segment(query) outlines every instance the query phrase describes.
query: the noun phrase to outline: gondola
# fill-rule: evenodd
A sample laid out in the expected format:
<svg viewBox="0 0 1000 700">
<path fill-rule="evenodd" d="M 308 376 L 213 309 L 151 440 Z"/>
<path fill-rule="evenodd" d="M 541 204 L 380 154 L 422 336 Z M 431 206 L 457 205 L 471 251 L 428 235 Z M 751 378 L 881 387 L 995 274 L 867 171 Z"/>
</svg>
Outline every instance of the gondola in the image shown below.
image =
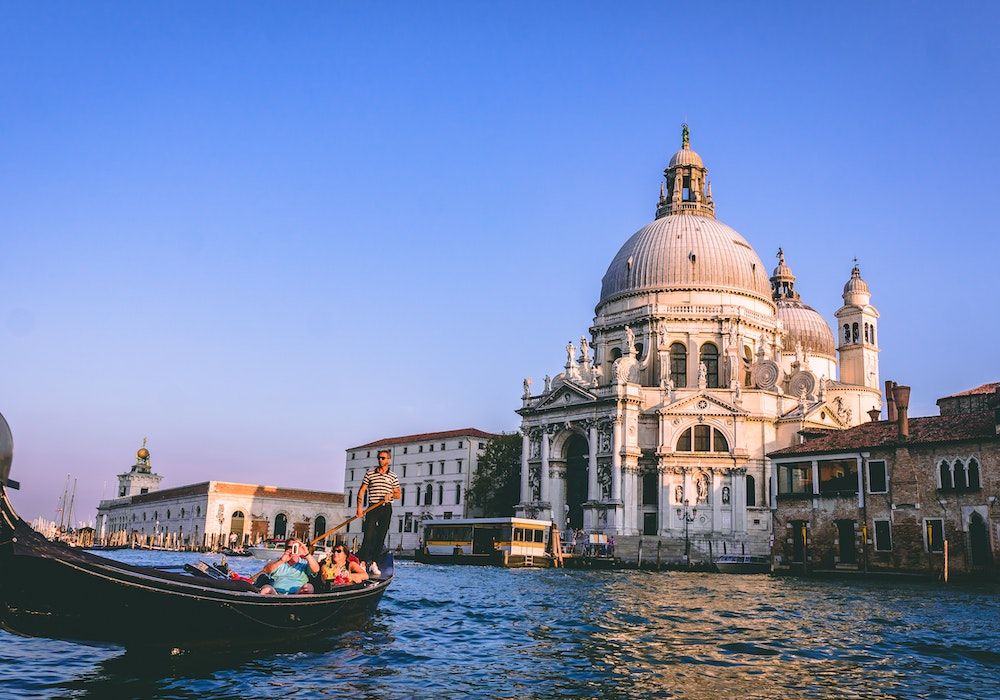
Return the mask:
<svg viewBox="0 0 1000 700">
<path fill-rule="evenodd" d="M 358 627 L 370 619 L 393 577 L 392 553 L 386 551 L 379 563 L 382 576 L 363 583 L 340 587 L 336 592 L 302 595 L 261 595 L 249 583 L 204 578 L 118 562 L 47 540 L 16 515 L 6 491 L 19 485 L 9 478 L 12 458 L 12 439 L 6 420 L 0 414 L 0 627 L 16 634 L 132 648 L 185 650 L 216 646 L 251 646 L 260 648 Z"/>
</svg>

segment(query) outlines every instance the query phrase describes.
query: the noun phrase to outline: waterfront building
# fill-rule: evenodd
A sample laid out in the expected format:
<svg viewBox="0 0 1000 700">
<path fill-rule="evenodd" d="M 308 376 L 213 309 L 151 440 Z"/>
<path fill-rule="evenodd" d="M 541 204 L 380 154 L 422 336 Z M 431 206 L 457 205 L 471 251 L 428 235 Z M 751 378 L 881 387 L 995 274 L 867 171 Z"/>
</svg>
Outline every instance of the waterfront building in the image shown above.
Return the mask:
<svg viewBox="0 0 1000 700">
<path fill-rule="evenodd" d="M 797 571 L 846 570 L 909 572 L 941 574 L 947 542 L 950 572 L 961 573 L 995 571 L 1000 558 L 1000 410 L 1000 383 L 993 383 L 939 399 L 940 416 L 908 417 L 909 388 L 887 383 L 887 420 L 876 420 L 842 431 L 804 431 L 805 442 L 769 453 L 778 477 L 773 555 L 775 569 Z"/>
<path fill-rule="evenodd" d="M 100 543 L 137 541 L 154 544 L 170 543 L 175 546 L 196 548 L 228 543 L 234 540 L 241 543 L 254 542 L 270 537 L 298 536 L 303 539 L 318 536 L 347 517 L 342 493 L 218 481 L 210 481 L 164 489 L 159 488 L 162 477 L 152 473 L 149 452 L 144 443 L 137 453 L 137 460 L 127 473 L 119 475 L 119 497 L 101 501 L 98 507 L 96 539 Z"/>
<path fill-rule="evenodd" d="M 775 475 L 765 453 L 798 442 L 798 431 L 810 427 L 843 429 L 857 424 L 880 403 L 878 363 L 878 311 L 872 306 L 870 289 L 856 264 L 844 286 L 836 336 L 824 318 L 802 300 L 782 249 L 771 277 L 748 239 L 716 218 L 716 205 L 704 161 L 691 147 L 686 125 L 680 149 L 669 159 L 653 220 L 630 237 L 614 256 L 604 276 L 593 322 L 577 344 L 566 343 L 563 370 L 535 385 L 525 378 L 520 410 L 523 447 L 519 516 L 554 520 L 563 529 L 576 528 L 616 534 L 622 557 L 631 557 L 641 537 L 668 556 L 714 551 L 769 552 L 770 502 L 775 490 Z"/>
<path fill-rule="evenodd" d="M 355 498 L 366 472 L 377 466 L 377 451 L 388 448 L 392 455 L 392 469 L 400 480 L 402 498 L 393 503 L 393 522 L 390 526 L 386 542 L 390 548 L 416 549 L 421 536 L 421 523 L 428 520 L 472 517 L 479 514 L 468 510 L 466 497 L 479 457 L 494 434 L 474 428 L 384 438 L 346 449 L 344 493 L 347 507 L 352 512 L 357 508 Z M 361 522 L 354 522 L 346 528 L 348 538 L 361 538 Z"/>
</svg>

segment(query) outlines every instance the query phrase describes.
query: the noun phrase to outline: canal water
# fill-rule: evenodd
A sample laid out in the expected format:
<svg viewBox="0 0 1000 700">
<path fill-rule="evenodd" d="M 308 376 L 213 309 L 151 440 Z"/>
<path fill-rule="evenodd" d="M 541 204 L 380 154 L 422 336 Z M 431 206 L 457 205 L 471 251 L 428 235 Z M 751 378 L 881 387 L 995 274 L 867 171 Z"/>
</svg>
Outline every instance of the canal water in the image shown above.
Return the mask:
<svg viewBox="0 0 1000 700">
<path fill-rule="evenodd" d="M 0 694 L 4 697 L 152 698 L 475 697 L 506 698 L 575 696 L 594 697 L 786 698 L 811 697 L 1000 698 L 1000 587 L 952 588 L 906 582 L 823 581 L 712 574 L 530 570 L 437 566 L 398 562 L 396 579 L 373 620 L 365 628 L 317 641 L 256 654 L 225 651 L 153 658 L 114 648 L 97 648 L 57 641 L 19 638 L 0 631 Z M 116 557 L 134 563 L 178 563 L 212 556 L 122 551 Z M 244 559 L 230 562 L 247 574 L 261 563 Z"/>
</svg>

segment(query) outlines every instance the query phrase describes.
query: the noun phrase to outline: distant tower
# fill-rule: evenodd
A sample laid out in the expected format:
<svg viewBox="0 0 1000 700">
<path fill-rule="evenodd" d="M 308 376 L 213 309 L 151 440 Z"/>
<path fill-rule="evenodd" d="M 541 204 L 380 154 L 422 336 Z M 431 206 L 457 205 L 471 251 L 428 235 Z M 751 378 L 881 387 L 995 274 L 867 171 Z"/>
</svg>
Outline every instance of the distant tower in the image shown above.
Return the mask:
<svg viewBox="0 0 1000 700">
<path fill-rule="evenodd" d="M 118 475 L 119 485 L 118 498 L 125 497 L 151 492 L 158 490 L 163 477 L 151 471 L 150 454 L 146 446 L 149 438 L 144 438 L 142 446 L 136 453 L 137 460 L 128 473 Z"/>
<path fill-rule="evenodd" d="M 682 124 L 682 146 L 673 156 L 664 171 L 665 181 L 661 189 L 656 214 L 657 220 L 669 214 L 697 214 L 714 218 L 715 212 L 710 183 L 707 178 L 708 172 L 700 155 L 690 148 L 690 133 L 687 124 Z"/>
<path fill-rule="evenodd" d="M 877 321 L 880 313 L 870 303 L 871 293 L 868 285 L 861 277 L 856 260 L 850 278 L 845 285 L 843 295 L 844 305 L 835 313 L 838 323 L 840 376 L 843 383 L 865 386 L 876 390 L 880 389 L 878 364 L 878 342 Z"/>
</svg>

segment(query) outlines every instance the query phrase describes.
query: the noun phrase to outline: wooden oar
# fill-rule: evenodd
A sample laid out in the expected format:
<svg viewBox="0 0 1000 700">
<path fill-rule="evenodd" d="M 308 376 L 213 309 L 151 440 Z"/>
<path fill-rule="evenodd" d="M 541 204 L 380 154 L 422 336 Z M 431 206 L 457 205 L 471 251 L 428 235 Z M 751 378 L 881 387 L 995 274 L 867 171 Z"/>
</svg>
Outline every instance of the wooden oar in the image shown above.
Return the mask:
<svg viewBox="0 0 1000 700">
<path fill-rule="evenodd" d="M 326 539 L 330 535 L 365 515 L 369 512 L 387 503 L 389 501 L 383 500 L 365 509 L 360 516 L 356 515 L 346 520 L 340 524 L 321 535 L 308 542 L 310 547 L 321 541 Z"/>
</svg>

